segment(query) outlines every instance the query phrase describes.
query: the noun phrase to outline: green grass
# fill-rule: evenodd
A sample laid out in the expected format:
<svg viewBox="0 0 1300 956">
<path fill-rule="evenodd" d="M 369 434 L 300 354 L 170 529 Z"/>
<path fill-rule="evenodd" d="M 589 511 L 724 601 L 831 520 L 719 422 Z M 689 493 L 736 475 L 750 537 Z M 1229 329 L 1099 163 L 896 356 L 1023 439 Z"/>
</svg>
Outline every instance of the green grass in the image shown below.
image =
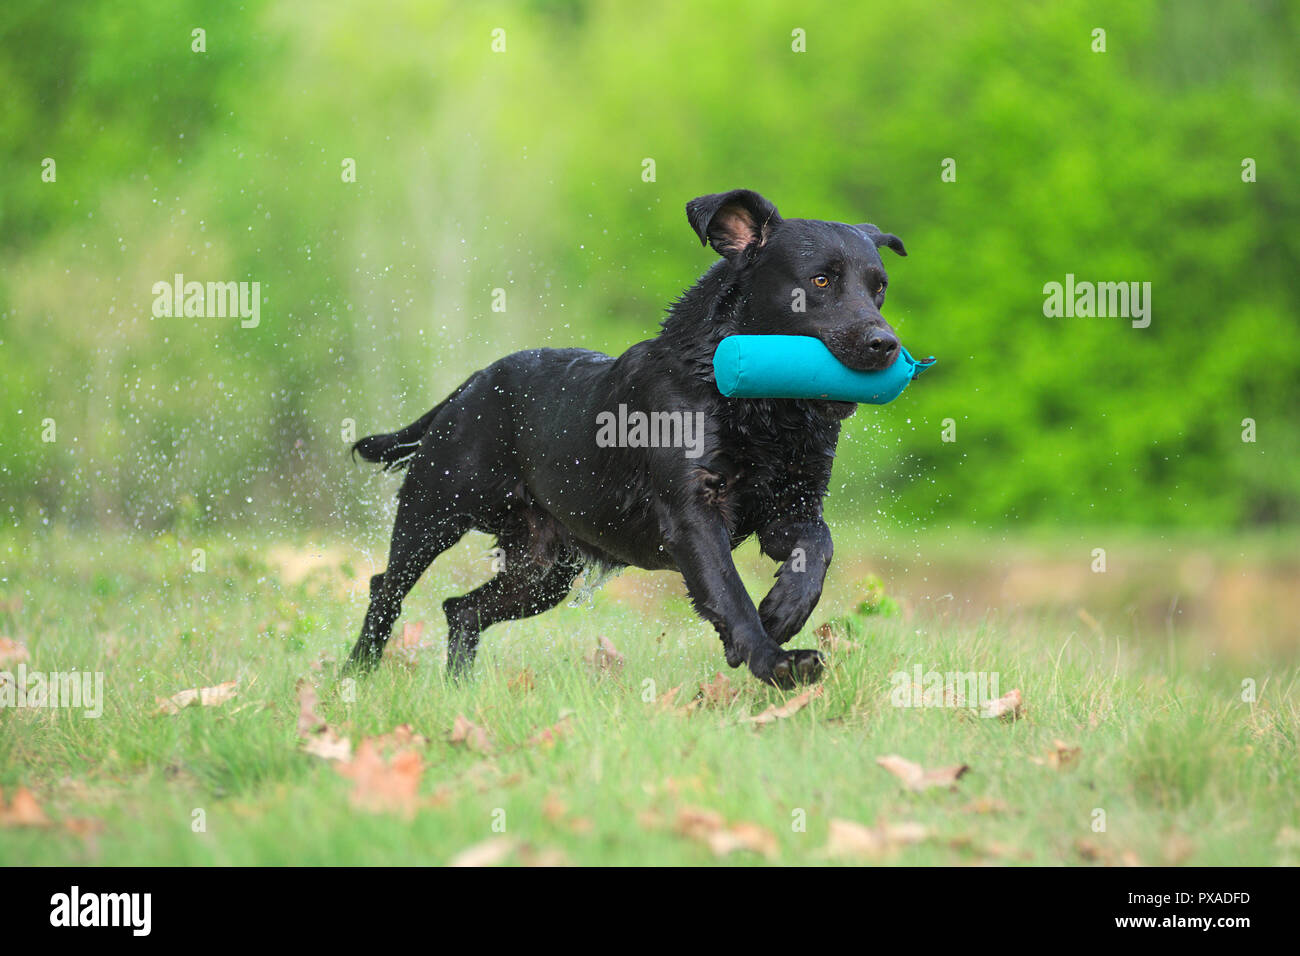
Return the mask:
<svg viewBox="0 0 1300 956">
<path fill-rule="evenodd" d="M 0 788 L 9 800 L 20 785 L 32 791 L 51 823 L 42 827 L 0 826 L 0 864 L 443 864 L 468 848 L 502 835 L 514 842 L 506 861 L 559 860 L 580 864 L 821 863 L 832 818 L 869 825 L 921 823 L 929 836 L 860 860 L 909 864 L 1286 864 L 1298 861 L 1300 757 L 1295 667 L 1261 661 L 1222 661 L 1168 635 L 1097 634 L 1066 614 L 969 624 L 930 619 L 910 610 L 888 617 L 852 612 L 863 597 L 832 573 L 825 604 L 795 644 L 812 646 L 812 626 L 840 613 L 856 649 L 833 656 L 821 696 L 787 719 L 757 727 L 740 719 L 791 697 L 725 668 L 718 640 L 690 611 L 671 576 L 630 572 L 587 604 L 488 631 L 472 683 L 451 687 L 442 677 L 443 628 L 437 602 L 486 575 L 485 540 L 465 543 L 431 572 L 408 600 L 403 620 L 427 622 L 413 666 L 388 661 L 346 701 L 345 685 L 311 666 L 324 655 L 341 659 L 360 625 L 367 555 L 337 552 L 301 579 L 265 548 L 232 537 L 208 545 L 205 573 L 191 571 L 191 543 L 177 540 L 50 536 L 0 541 L 0 635 L 26 643 L 29 670 L 102 671 L 107 699 L 100 719 L 65 709 L 0 708 Z M 299 751 L 295 682 L 305 675 L 320 683 L 320 715 L 354 743 L 407 722 L 424 737 L 418 808 L 412 815 L 357 809 L 337 765 Z M 1019 688 L 1026 708 L 1021 720 L 984 719 L 952 707 L 904 708 L 891 705 L 891 674 L 921 670 L 996 672 L 1002 692 Z M 771 832 L 772 856 L 741 851 L 719 859 L 704 842 L 679 832 L 679 814 L 693 807 Z M 889 753 L 929 766 L 970 765 L 955 787 L 908 792 L 875 761 Z M 679 685 L 682 705 L 721 669 L 740 693 L 733 702 L 675 714 L 644 701 L 651 680 L 658 693 Z M 238 678 L 239 694 L 227 704 L 158 717 L 155 698 Z M 458 714 L 488 729 L 492 750 L 484 756 L 447 740 Z M 598 671 L 584 659 L 603 634 L 627 659 L 617 675 Z M 1064 770 L 1040 764 L 1057 739 L 1082 750 Z M 753 594 L 765 587 L 771 567 L 743 554 L 741 564 Z M 527 742 L 539 730 L 562 721 L 568 732 L 550 747 Z M 1256 681 L 1256 702 L 1241 700 L 1244 678 Z M 509 683 L 527 668 L 532 690 Z M 191 827 L 196 809 L 206 817 L 201 833 Z M 1105 813 L 1105 832 L 1092 829 L 1099 809 Z"/>
</svg>

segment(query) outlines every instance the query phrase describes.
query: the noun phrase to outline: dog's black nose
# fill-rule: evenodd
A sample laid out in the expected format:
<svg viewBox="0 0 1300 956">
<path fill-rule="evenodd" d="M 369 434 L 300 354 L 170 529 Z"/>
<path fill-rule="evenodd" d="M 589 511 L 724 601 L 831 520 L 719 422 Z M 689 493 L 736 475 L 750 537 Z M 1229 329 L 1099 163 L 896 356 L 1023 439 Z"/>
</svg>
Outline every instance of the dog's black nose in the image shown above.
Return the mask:
<svg viewBox="0 0 1300 956">
<path fill-rule="evenodd" d="M 898 356 L 900 345 L 897 336 L 888 325 L 877 322 L 856 322 L 840 326 L 821 336 L 823 342 L 838 360 L 851 369 L 866 371 L 875 371 L 889 367 Z"/>
<path fill-rule="evenodd" d="M 869 336 L 867 340 L 867 347 L 874 357 L 878 357 L 885 360 L 887 364 L 896 353 L 900 345 L 899 341 L 895 335 L 886 330 L 876 329 Z"/>
</svg>

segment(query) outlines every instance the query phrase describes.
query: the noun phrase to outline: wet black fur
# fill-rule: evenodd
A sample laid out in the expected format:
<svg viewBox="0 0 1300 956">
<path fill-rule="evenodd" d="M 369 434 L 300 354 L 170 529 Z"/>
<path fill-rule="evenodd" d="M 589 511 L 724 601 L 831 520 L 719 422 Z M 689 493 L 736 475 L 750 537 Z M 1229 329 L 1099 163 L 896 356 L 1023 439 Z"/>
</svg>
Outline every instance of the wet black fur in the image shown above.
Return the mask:
<svg viewBox="0 0 1300 956">
<path fill-rule="evenodd" d="M 435 557 L 472 529 L 496 535 L 505 555 L 504 570 L 474 591 L 443 602 L 449 629 L 448 669 L 454 676 L 470 669 L 481 631 L 494 623 L 538 614 L 563 601 L 579 571 L 592 564 L 681 572 L 697 611 L 718 629 L 730 665 L 746 663 L 761 680 L 782 684 L 817 678 L 822 664 L 816 651 L 786 651 L 781 646 L 797 634 L 817 604 L 833 546 L 821 512 L 842 421 L 856 406 L 844 403 L 724 398 L 716 389 L 711 360 L 719 339 L 732 333 L 815 335 L 850 368 L 883 368 L 896 358 L 899 342 L 880 313 L 887 281 L 877 246 L 906 254 L 901 241 L 870 226 L 781 218 L 774 206 L 755 192 L 738 190 L 698 198 L 686 206 L 690 225 L 723 257 L 672 305 L 657 337 L 638 343 L 616 358 L 583 349 L 537 349 L 514 353 L 479 371 L 419 420 L 397 432 L 360 439 L 353 452 L 388 468 L 405 467 L 387 570 L 371 579 L 371 602 L 349 665 L 364 668 L 377 663 L 406 594 Z M 703 454 L 692 459 L 680 448 L 598 447 L 597 414 L 620 406 L 647 412 L 704 412 Z M 756 534 L 763 552 L 781 563 L 773 588 L 757 608 L 744 590 L 729 551 Z M 803 312 L 793 306 L 802 288 Z"/>
</svg>

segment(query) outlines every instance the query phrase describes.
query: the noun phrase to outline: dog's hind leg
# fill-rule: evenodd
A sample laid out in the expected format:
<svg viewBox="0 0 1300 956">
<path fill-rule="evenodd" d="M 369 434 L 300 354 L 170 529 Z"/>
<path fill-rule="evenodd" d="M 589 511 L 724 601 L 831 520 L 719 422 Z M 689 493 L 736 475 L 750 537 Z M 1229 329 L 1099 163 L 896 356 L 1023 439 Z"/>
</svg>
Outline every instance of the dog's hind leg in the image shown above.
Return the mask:
<svg viewBox="0 0 1300 956">
<path fill-rule="evenodd" d="M 549 565 L 541 564 L 524 555 L 516 559 L 508 550 L 505 570 L 468 594 L 447 599 L 442 605 L 448 622 L 448 675 L 455 679 L 467 674 L 472 668 L 481 631 L 496 623 L 533 616 L 555 607 L 568 593 L 583 564 L 575 557 L 566 556 Z"/>
<path fill-rule="evenodd" d="M 399 503 L 386 571 L 372 576 L 370 584 L 370 600 L 360 636 L 347 661 L 348 670 L 369 670 L 379 662 L 393 625 L 401 611 L 402 601 L 435 558 L 458 541 L 471 528 L 471 515 L 446 511 L 447 503 L 454 502 L 454 496 L 432 494 L 417 485 L 418 491 L 402 495 Z"/>
</svg>

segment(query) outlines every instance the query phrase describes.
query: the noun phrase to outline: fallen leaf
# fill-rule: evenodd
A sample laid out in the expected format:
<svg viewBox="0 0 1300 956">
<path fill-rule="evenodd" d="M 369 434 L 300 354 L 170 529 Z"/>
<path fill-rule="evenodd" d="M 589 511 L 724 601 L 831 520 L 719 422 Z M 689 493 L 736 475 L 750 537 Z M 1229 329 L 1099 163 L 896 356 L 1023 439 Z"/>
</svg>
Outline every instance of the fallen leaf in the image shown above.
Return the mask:
<svg viewBox="0 0 1300 956">
<path fill-rule="evenodd" d="M 781 706 L 771 705 L 758 715 L 740 717 L 740 723 L 750 723 L 761 725 L 773 722 L 779 719 L 787 718 L 806 707 L 811 700 L 821 696 L 824 690 L 823 686 L 819 685 L 792 698 Z"/>
<path fill-rule="evenodd" d="M 195 704 L 202 706 L 216 706 L 226 703 L 237 695 L 238 680 L 221 683 L 211 687 L 187 689 L 177 693 L 168 698 L 156 698 L 159 707 L 155 714 L 175 715 L 182 709 Z"/>
<path fill-rule="evenodd" d="M 772 859 L 777 855 L 778 844 L 775 835 L 770 831 L 756 824 L 743 822 L 728 825 L 722 815 L 714 811 L 697 808 L 685 807 L 679 811 L 676 822 L 676 830 L 683 835 L 706 844 L 716 856 L 724 856 L 737 851 L 750 851 Z"/>
<path fill-rule="evenodd" d="M 646 808 L 637 812 L 637 821 L 639 825 L 646 829 L 658 829 L 664 826 L 665 822 L 661 813 L 657 809 L 651 808 Z"/>
<path fill-rule="evenodd" d="M 421 756 L 413 751 L 400 752 L 387 761 L 380 755 L 378 749 L 370 739 L 363 739 L 354 758 L 336 765 L 339 773 L 352 780 L 354 784 L 350 799 L 354 806 L 372 812 L 396 812 L 408 817 L 412 816 L 418 804 L 417 794 L 423 768 Z"/>
<path fill-rule="evenodd" d="M 1099 846 L 1093 842 L 1080 838 L 1075 841 L 1074 847 L 1076 852 L 1085 859 L 1091 861 L 1101 861 L 1106 852 Z"/>
<path fill-rule="evenodd" d="M 541 809 L 543 815 L 548 821 L 557 822 L 567 814 L 568 808 L 561 798 L 553 794 L 549 794 L 544 798 Z"/>
<path fill-rule="evenodd" d="M 0 637 L 0 667 L 5 667 L 29 660 L 29 654 L 25 643 L 5 637 Z"/>
<path fill-rule="evenodd" d="M 613 673 L 620 672 L 624 664 L 624 657 L 607 637 L 602 635 L 599 639 L 598 648 L 584 657 L 586 661 L 598 671 Z"/>
<path fill-rule="evenodd" d="M 390 641 L 385 648 L 384 657 L 390 658 L 403 667 L 414 668 L 418 662 L 419 653 L 434 646 L 421 640 L 424 625 L 424 621 L 404 622 L 401 636 L 395 641 Z"/>
<path fill-rule="evenodd" d="M 492 866 L 502 862 L 513 853 L 519 842 L 509 837 L 494 837 L 463 850 L 450 861 L 449 867 L 481 867 Z"/>
<path fill-rule="evenodd" d="M 1081 607 L 1076 611 L 1079 619 L 1087 625 L 1099 636 L 1104 636 L 1104 630 L 1098 620 L 1085 609 Z"/>
<path fill-rule="evenodd" d="M 955 786 L 956 781 L 970 769 L 968 765 L 963 764 L 929 770 L 925 770 L 921 765 L 896 755 L 880 756 L 876 762 L 883 768 L 900 779 L 909 790 L 919 791 L 934 786 Z"/>
<path fill-rule="evenodd" d="M 338 734 L 316 713 L 318 698 L 315 686 L 308 680 L 300 678 L 296 685 L 298 696 L 299 711 L 297 721 L 297 732 L 301 742 L 301 749 L 308 754 L 328 760 L 347 761 L 352 757 L 352 747 L 349 739 Z"/>
<path fill-rule="evenodd" d="M 814 633 L 818 641 L 819 648 L 830 653 L 851 653 L 859 648 L 858 644 L 840 635 L 836 626 L 830 622 L 826 622 L 816 629 Z"/>
<path fill-rule="evenodd" d="M 1071 747 L 1058 739 L 1054 739 L 1053 744 L 1053 750 L 1044 757 L 1033 757 L 1029 758 L 1033 763 L 1059 770 L 1074 764 L 1081 752 L 1081 747 Z"/>
<path fill-rule="evenodd" d="M 556 723 L 539 731 L 533 735 L 525 742 L 527 746 L 533 746 L 550 747 L 573 731 L 568 722 L 570 715 L 565 715 Z"/>
<path fill-rule="evenodd" d="M 660 694 L 653 702 L 657 711 L 678 712 L 675 703 L 677 697 L 681 689 L 681 685 L 677 685 Z"/>
<path fill-rule="evenodd" d="M 314 712 L 319 702 L 315 686 L 309 681 L 302 677 L 296 683 L 296 687 L 299 709 L 297 724 L 298 735 L 302 737 L 317 733 L 327 727 L 326 721 Z"/>
<path fill-rule="evenodd" d="M 15 792 L 11 802 L 6 806 L 2 792 L 0 792 L 0 827 L 41 827 L 48 826 L 50 822 L 39 805 L 34 795 L 25 787 L 20 786 Z"/>
<path fill-rule="evenodd" d="M 349 738 L 339 736 L 332 730 L 327 727 L 322 731 L 304 740 L 301 745 L 301 749 L 306 753 L 328 760 L 347 761 L 352 757 L 352 746 Z"/>
<path fill-rule="evenodd" d="M 519 855 L 522 865 L 526 867 L 545 868 L 567 866 L 568 860 L 563 851 L 556 848 L 537 850 L 526 844 L 519 848 Z"/>
<path fill-rule="evenodd" d="M 1114 849 L 1083 838 L 1075 840 L 1074 849 L 1084 859 L 1093 862 L 1099 862 L 1109 866 L 1115 866 L 1136 867 L 1141 865 L 1138 856 L 1131 850 L 1120 851 L 1117 860 Z"/>
<path fill-rule="evenodd" d="M 1291 849 L 1300 848 L 1300 830 L 1284 824 L 1280 829 L 1275 838 L 1274 845 L 1284 848 Z"/>
<path fill-rule="evenodd" d="M 1172 831 L 1163 839 L 1161 847 L 1161 853 L 1166 864 L 1172 866 L 1180 866 L 1196 852 L 1197 846 L 1193 839 L 1188 835 L 1180 831 Z"/>
<path fill-rule="evenodd" d="M 1005 802 L 987 797 L 980 797 L 961 808 L 962 812 L 982 815 L 1006 813 L 1009 808 Z"/>
<path fill-rule="evenodd" d="M 415 730 L 410 723 L 404 723 L 397 726 L 391 731 L 386 734 L 368 738 L 380 749 L 386 751 L 395 751 L 405 749 L 428 747 L 429 740 Z"/>
<path fill-rule="evenodd" d="M 741 691 L 737 688 L 732 688 L 729 678 L 718 671 L 713 681 L 708 684 L 700 683 L 700 691 L 693 703 L 699 705 L 728 707 L 739 695 Z"/>
<path fill-rule="evenodd" d="M 462 715 L 458 713 L 449 736 L 449 743 L 462 745 L 474 752 L 485 754 L 490 753 L 491 746 L 487 732 L 482 726 L 473 723 Z"/>
<path fill-rule="evenodd" d="M 671 776 L 665 778 L 662 785 L 663 790 L 675 798 L 679 798 L 684 791 L 701 792 L 706 788 L 700 775 L 696 775 L 685 778 L 675 778 Z"/>
<path fill-rule="evenodd" d="M 1017 689 L 1013 689 L 998 699 L 984 703 L 983 716 L 990 718 L 1008 718 L 1015 720 L 1022 716 L 1022 703 L 1021 692 Z"/>
<path fill-rule="evenodd" d="M 829 825 L 827 843 L 821 853 L 829 858 L 880 857 L 901 846 L 916 843 L 927 839 L 931 833 L 929 828 L 919 823 L 888 824 L 875 827 L 868 827 L 857 822 L 841 819 L 832 819 Z"/>
<path fill-rule="evenodd" d="M 66 831 L 85 840 L 95 836 L 104 831 L 105 825 L 102 820 L 87 818 L 69 818 L 60 822 Z"/>
</svg>

